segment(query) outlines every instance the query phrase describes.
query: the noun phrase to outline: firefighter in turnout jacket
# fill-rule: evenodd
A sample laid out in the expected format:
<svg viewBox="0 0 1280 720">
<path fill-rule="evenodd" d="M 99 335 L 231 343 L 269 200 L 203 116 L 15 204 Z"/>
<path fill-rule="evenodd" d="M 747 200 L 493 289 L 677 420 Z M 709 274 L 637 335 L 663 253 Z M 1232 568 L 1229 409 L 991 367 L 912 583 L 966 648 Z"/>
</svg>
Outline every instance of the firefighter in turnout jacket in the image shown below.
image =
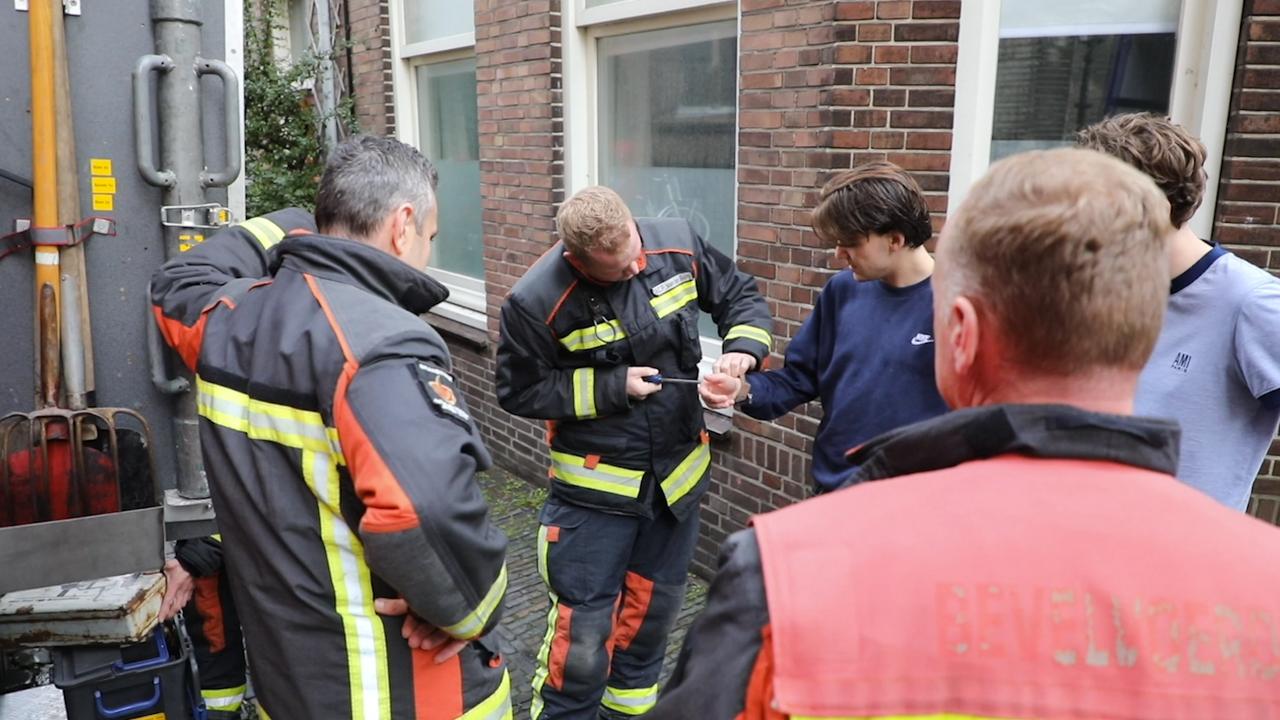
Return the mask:
<svg viewBox="0 0 1280 720">
<path fill-rule="evenodd" d="M 203 452 L 235 602 L 240 611 L 259 701 L 275 720 L 339 717 L 356 719 L 465 718 L 476 720 L 511 717 L 506 666 L 485 636 L 496 624 L 506 587 L 505 536 L 492 524 L 473 474 L 491 463 L 456 387 L 445 342 L 417 316 L 445 298 L 448 291 L 424 274 L 437 224 L 434 169 L 416 150 L 391 139 L 356 137 L 332 151 L 316 196 L 318 233 L 282 234 L 292 210 L 248 221 L 169 261 L 153 279 L 152 301 L 163 335 L 196 376 Z"/>
<path fill-rule="evenodd" d="M 682 219 L 633 219 L 620 197 L 605 187 L 583 189 L 562 206 L 555 220 L 561 240 L 517 282 L 502 309 L 496 387 L 501 406 L 512 414 L 549 421 L 551 495 L 540 516 L 539 568 L 553 601 L 537 662 L 532 713 L 534 718 L 632 717 L 652 708 L 668 634 L 679 610 L 698 527 L 698 505 L 707 483 L 711 457 L 696 385 L 700 358 L 699 309 L 713 316 L 724 342 L 717 370 L 739 376 L 758 365 L 771 347 L 771 317 L 753 279 L 707 243 Z"/>
<path fill-rule="evenodd" d="M 224 563 L 221 536 L 213 536 L 180 540 L 174 544 L 174 557 L 163 567 L 167 583 L 161 610 L 161 620 L 173 617 L 179 610 L 191 639 L 199 673 L 201 695 L 207 709 L 208 720 L 239 718 L 247 685 L 244 640 Z M 295 208 L 255 219 L 226 231 L 241 234 L 244 242 L 256 242 L 255 232 L 268 238 L 281 237 L 293 231 L 315 233 L 314 219 L 310 213 Z"/>
</svg>

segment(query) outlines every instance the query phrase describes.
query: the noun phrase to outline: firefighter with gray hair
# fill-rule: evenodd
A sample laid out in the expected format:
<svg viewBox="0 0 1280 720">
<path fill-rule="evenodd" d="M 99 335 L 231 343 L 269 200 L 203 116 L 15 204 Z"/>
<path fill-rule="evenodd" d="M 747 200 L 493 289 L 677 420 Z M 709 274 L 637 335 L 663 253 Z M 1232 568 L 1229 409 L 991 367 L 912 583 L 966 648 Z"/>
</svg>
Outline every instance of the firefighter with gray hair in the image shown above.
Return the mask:
<svg viewBox="0 0 1280 720">
<path fill-rule="evenodd" d="M 393 139 L 360 136 L 346 141 L 331 152 L 316 196 L 316 232 L 289 234 L 260 217 L 225 231 L 163 265 L 153 279 L 154 312 L 165 338 L 196 377 L 203 458 L 220 529 L 230 586 L 242 620 L 259 702 L 277 720 L 333 717 L 402 719 L 510 716 L 510 687 L 505 662 L 490 640 L 506 590 L 505 537 L 492 522 L 474 475 L 492 464 L 455 381 L 446 343 L 419 316 L 447 297 L 446 289 L 424 273 L 438 225 L 434 167 L 418 151 Z"/>
</svg>

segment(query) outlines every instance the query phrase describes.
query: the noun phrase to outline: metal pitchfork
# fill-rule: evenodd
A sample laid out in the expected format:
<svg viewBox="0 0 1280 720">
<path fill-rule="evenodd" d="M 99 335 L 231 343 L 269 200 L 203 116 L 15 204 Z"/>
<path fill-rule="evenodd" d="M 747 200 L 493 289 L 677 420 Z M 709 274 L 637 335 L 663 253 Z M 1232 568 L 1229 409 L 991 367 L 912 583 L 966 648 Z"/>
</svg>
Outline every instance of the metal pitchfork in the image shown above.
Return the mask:
<svg viewBox="0 0 1280 720">
<path fill-rule="evenodd" d="M 36 319 L 39 348 L 39 409 L 29 413 L 15 412 L 0 418 L 0 527 L 119 511 L 155 504 L 155 472 L 149 424 L 138 412 L 125 408 L 88 408 L 85 375 L 85 343 L 79 276 L 59 273 L 62 250 L 111 225 L 108 221 L 92 221 L 93 230 L 85 234 L 79 221 L 79 198 L 64 30 L 51 0 L 36 0 L 29 9 L 32 54 L 33 190 L 34 221 L 28 233 L 36 255 Z M 59 406 L 63 370 L 60 353 L 65 353 L 67 409 Z M 136 424 L 134 430 L 120 425 L 121 418 Z M 125 486 L 121 479 L 142 480 Z"/>
</svg>

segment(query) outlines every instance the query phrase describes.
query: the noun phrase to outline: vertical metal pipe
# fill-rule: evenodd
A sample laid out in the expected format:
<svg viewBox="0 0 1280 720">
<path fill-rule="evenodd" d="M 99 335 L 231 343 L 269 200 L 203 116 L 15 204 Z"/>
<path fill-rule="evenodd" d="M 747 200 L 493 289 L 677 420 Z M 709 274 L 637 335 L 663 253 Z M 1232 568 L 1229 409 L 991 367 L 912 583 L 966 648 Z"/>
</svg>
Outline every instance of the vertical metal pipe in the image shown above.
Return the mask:
<svg viewBox="0 0 1280 720">
<path fill-rule="evenodd" d="M 333 32 L 329 0 L 313 0 L 316 12 L 316 53 L 320 60 L 320 81 L 319 106 L 322 114 L 323 130 L 326 148 L 333 149 L 338 143 L 337 90 L 334 71 Z"/>
<path fill-rule="evenodd" d="M 163 191 L 164 205 L 198 205 L 206 202 L 201 177 L 204 166 L 203 135 L 200 107 L 200 87 L 196 64 L 200 51 L 202 22 L 198 0 L 151 0 L 151 13 L 157 54 L 169 58 L 174 66 L 159 76 L 157 85 L 161 167 L 172 173 L 177 182 Z M 210 495 L 200 450 L 195 393 L 190 392 L 175 396 L 173 424 L 178 475 L 178 494 L 189 499 L 206 498 Z M 194 228 L 165 227 L 166 258 L 177 255 L 186 242 L 178 236 L 204 232 Z"/>
<path fill-rule="evenodd" d="M 61 253 L 62 285 L 63 293 L 61 306 L 62 342 L 62 357 L 68 406 L 74 409 L 83 409 L 95 387 L 91 325 L 83 243 L 62 249 Z M 64 19 L 62 13 L 55 10 L 52 17 L 52 44 L 54 57 L 55 83 L 58 207 L 59 225 L 79 224 L 81 215 L 77 159 Z M 70 375 L 78 369 L 80 373 L 77 383 Z M 75 327 L 73 334 L 66 331 L 68 327 Z"/>
<path fill-rule="evenodd" d="M 28 13 L 30 55 L 33 183 L 33 226 L 41 230 L 58 226 L 55 75 L 53 48 L 52 17 L 54 10 L 61 13 L 61 4 L 56 0 L 31 0 Z M 57 355 L 58 332 L 57 328 L 60 287 L 60 255 L 57 247 L 35 246 L 34 251 L 35 328 L 36 348 L 35 367 L 42 386 L 36 394 L 39 407 L 47 407 L 51 397 L 56 404 L 57 398 L 44 383 L 57 378 L 44 367 L 44 360 L 51 353 Z M 41 302 L 51 303 L 51 312 L 40 313 Z M 55 323 L 51 329 L 40 327 L 45 320 Z M 44 348 L 38 343 L 52 341 L 54 348 Z M 45 298 L 45 287 L 52 296 Z"/>
</svg>

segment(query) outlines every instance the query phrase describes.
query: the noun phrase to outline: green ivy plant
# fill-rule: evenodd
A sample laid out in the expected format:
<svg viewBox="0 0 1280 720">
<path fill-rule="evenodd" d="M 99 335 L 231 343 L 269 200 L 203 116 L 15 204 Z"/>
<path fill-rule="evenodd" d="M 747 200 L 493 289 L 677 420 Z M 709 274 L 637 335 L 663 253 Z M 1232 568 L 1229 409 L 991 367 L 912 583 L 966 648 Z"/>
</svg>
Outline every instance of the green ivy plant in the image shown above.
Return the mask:
<svg viewBox="0 0 1280 720">
<path fill-rule="evenodd" d="M 283 60 L 276 55 L 275 39 L 282 15 L 280 0 L 269 0 L 259 3 L 245 2 L 245 117 L 246 215 L 253 217 L 286 207 L 301 207 L 313 211 L 314 199 L 326 152 L 323 136 L 323 124 L 326 118 L 314 104 L 311 93 L 305 89 L 307 81 L 319 82 L 322 57 L 310 52 L 296 61 Z M 342 127 L 355 132 L 354 100 L 345 96 L 336 109 Z"/>
</svg>

